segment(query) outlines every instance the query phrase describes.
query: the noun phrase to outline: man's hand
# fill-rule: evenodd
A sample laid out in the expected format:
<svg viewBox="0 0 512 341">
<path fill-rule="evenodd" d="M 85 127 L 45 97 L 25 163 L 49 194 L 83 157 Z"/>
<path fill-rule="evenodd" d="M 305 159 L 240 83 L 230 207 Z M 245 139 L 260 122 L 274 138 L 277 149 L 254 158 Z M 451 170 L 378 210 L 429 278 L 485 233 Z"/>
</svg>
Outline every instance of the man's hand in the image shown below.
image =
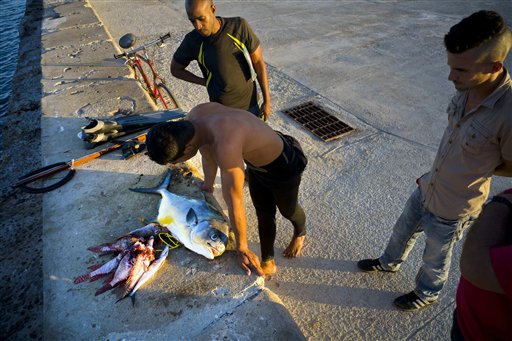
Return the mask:
<svg viewBox="0 0 512 341">
<path fill-rule="evenodd" d="M 205 192 L 212 193 L 213 193 L 214 189 L 213 186 L 207 185 L 206 185 L 204 181 L 199 181 L 193 180 L 192 183 L 198 187 L 200 189 Z"/>
<path fill-rule="evenodd" d="M 251 274 L 251 268 L 260 276 L 264 275 L 262 268 L 261 268 L 259 259 L 252 251 L 248 249 L 242 250 L 237 250 L 237 256 L 241 267 L 246 273 L 249 277 Z"/>
<path fill-rule="evenodd" d="M 206 85 L 206 81 L 203 77 L 199 77 L 187 70 L 186 69 L 187 65 L 184 65 L 180 64 L 173 59 L 172 59 L 170 67 L 171 74 L 175 77 L 182 80 L 192 83 L 204 86 Z"/>
<path fill-rule="evenodd" d="M 270 103 L 267 102 L 263 102 L 260 107 L 260 110 L 259 117 L 263 119 L 264 123 L 265 122 L 269 119 L 270 115 Z"/>
</svg>

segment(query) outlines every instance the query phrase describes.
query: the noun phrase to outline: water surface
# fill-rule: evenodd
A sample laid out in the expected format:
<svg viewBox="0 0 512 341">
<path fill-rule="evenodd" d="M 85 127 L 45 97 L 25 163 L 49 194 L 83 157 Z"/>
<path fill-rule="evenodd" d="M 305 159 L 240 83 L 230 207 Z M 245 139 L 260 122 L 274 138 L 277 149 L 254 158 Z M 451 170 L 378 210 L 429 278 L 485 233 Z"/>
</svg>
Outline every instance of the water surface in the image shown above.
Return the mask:
<svg viewBox="0 0 512 341">
<path fill-rule="evenodd" d="M 12 92 L 12 79 L 16 68 L 18 57 L 19 35 L 19 30 L 20 22 L 25 12 L 26 0 L 0 0 L 0 54 L 2 57 L 0 64 L 0 117 L 6 115 L 9 98 Z"/>
</svg>

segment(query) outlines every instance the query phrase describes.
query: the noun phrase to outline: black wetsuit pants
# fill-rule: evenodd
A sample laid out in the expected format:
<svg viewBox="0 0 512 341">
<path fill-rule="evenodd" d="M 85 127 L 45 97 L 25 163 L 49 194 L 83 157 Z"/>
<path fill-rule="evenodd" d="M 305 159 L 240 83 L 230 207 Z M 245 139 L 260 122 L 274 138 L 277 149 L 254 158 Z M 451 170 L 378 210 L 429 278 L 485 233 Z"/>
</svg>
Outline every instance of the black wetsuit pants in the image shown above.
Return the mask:
<svg viewBox="0 0 512 341">
<path fill-rule="evenodd" d="M 280 213 L 293 224 L 294 232 L 294 237 L 304 236 L 306 233 L 305 225 L 306 219 L 304 211 L 298 202 L 298 193 L 301 180 L 302 172 L 304 166 L 296 158 L 292 147 L 285 144 L 285 148 L 282 155 L 268 167 L 268 172 L 261 172 L 248 165 L 248 180 L 250 193 L 257 217 L 258 221 L 258 229 L 261 247 L 262 261 L 267 261 L 274 258 L 274 244 L 276 236 L 276 208 L 279 209 Z"/>
<path fill-rule="evenodd" d="M 258 222 L 258 229 L 261 247 L 262 261 L 267 261 L 274 258 L 274 244 L 276 236 L 276 206 L 282 215 L 292 223 L 295 237 L 303 236 L 306 232 L 305 225 L 306 220 L 304 211 L 298 202 L 298 192 L 301 179 L 301 174 L 295 176 L 285 182 L 281 181 L 273 181 L 265 179 L 265 181 L 253 175 L 253 171 L 249 170 L 249 186 L 251 198 L 256 211 Z"/>
</svg>

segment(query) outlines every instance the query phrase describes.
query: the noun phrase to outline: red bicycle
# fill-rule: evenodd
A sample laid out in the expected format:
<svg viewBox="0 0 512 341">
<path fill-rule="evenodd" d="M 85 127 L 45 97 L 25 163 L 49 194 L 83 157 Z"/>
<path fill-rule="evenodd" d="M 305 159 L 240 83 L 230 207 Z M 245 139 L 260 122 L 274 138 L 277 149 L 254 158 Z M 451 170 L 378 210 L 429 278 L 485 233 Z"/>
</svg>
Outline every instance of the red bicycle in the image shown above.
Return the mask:
<svg viewBox="0 0 512 341">
<path fill-rule="evenodd" d="M 130 51 L 125 51 L 121 54 L 114 54 L 114 58 L 118 59 L 121 58 L 127 59 L 125 63 L 131 68 L 137 80 L 139 81 L 144 90 L 148 92 L 153 101 L 157 104 L 157 100 L 160 100 L 165 109 L 171 109 L 179 107 L 177 102 L 166 85 L 164 80 L 158 73 L 153 62 L 146 51 L 148 47 L 155 45 L 159 47 L 163 46 L 165 40 L 170 38 L 170 33 L 165 34 L 157 39 L 139 47 L 133 48 L 137 39 L 133 34 L 129 33 L 121 37 L 119 41 L 120 47 Z"/>
</svg>

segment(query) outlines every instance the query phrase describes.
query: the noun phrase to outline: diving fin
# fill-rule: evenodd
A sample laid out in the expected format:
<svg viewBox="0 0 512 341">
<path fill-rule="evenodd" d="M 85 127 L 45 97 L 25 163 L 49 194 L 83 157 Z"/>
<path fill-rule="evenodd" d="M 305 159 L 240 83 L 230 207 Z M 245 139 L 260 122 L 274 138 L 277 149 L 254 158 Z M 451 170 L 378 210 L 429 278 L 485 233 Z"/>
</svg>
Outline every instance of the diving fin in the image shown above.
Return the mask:
<svg viewBox="0 0 512 341">
<path fill-rule="evenodd" d="M 180 109 L 174 109 L 172 110 L 167 110 L 116 117 L 112 117 L 107 119 L 95 118 L 86 118 L 90 121 L 87 125 L 82 127 L 79 136 L 85 143 L 85 147 L 88 149 L 96 147 L 99 144 L 129 134 L 141 131 L 150 127 L 156 124 L 168 121 L 183 119 L 187 114 Z"/>
</svg>

